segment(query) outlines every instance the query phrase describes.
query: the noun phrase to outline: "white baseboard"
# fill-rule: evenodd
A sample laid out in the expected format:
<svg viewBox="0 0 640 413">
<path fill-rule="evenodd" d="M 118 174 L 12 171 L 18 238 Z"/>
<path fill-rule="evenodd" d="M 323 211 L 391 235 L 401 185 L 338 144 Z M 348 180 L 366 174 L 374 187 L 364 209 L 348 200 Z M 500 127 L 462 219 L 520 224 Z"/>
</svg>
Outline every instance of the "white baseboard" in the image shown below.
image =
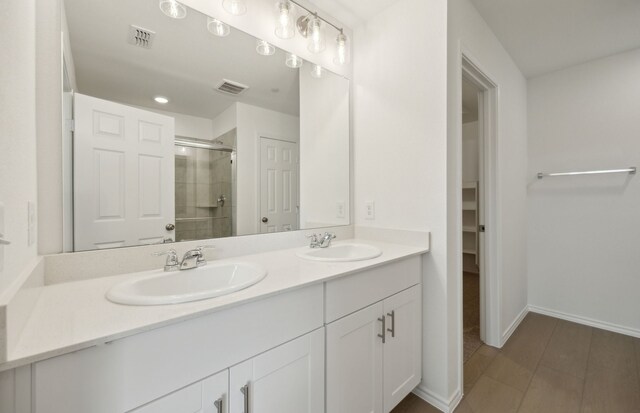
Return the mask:
<svg viewBox="0 0 640 413">
<path fill-rule="evenodd" d="M 500 348 L 502 348 L 516 329 L 520 324 L 530 310 L 529 306 L 525 306 L 517 317 L 513 321 L 507 329 L 502 334 Z"/>
<path fill-rule="evenodd" d="M 564 320 L 597 328 L 621 334 L 640 338 L 640 330 L 627 327 L 611 323 L 580 316 L 531 305 L 529 307 L 529 311 L 553 317 Z"/>
<path fill-rule="evenodd" d="M 414 394 L 426 402 L 430 404 L 439 410 L 445 413 L 453 413 L 455 409 L 458 405 L 462 399 L 462 392 L 459 388 L 454 395 L 450 400 L 447 400 L 425 388 L 418 386 L 413 391 Z"/>
</svg>

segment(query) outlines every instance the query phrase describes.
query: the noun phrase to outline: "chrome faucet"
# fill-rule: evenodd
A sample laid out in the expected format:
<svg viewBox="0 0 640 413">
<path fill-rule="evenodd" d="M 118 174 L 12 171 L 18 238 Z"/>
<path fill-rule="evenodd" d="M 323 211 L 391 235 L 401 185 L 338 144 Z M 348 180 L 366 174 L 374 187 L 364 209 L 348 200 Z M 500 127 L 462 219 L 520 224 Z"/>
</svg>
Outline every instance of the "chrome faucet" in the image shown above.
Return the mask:
<svg viewBox="0 0 640 413">
<path fill-rule="evenodd" d="M 178 261 L 177 252 L 173 249 L 163 252 L 159 252 L 152 254 L 157 256 L 168 255 L 165 263 L 164 270 L 166 272 L 191 269 L 206 265 L 207 263 L 204 257 L 203 249 L 216 248 L 212 246 L 200 246 L 196 248 L 185 252 L 181 261 Z"/>
<path fill-rule="evenodd" d="M 330 246 L 332 240 L 336 238 L 336 234 L 325 232 L 324 235 L 320 234 L 313 234 L 306 237 L 310 239 L 310 248 L 326 248 Z"/>
</svg>

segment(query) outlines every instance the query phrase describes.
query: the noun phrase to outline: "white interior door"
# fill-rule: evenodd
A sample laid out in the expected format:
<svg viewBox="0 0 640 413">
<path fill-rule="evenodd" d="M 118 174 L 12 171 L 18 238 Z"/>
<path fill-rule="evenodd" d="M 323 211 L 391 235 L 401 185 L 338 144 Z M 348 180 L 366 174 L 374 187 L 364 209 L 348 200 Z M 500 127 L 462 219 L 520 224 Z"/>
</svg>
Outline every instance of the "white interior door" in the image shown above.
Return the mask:
<svg viewBox="0 0 640 413">
<path fill-rule="evenodd" d="M 319 329 L 306 335 L 268 351 L 230 369 L 230 393 L 231 413 L 324 413 L 324 329 Z M 248 402 L 248 410 L 244 408 Z"/>
<path fill-rule="evenodd" d="M 75 93 L 74 100 L 75 125 L 74 142 L 74 247 L 75 251 L 158 243 L 167 238 L 174 238 L 174 231 L 166 229 L 168 224 L 175 225 L 174 194 L 174 118 L 112 102 Z"/>
<path fill-rule="evenodd" d="M 388 413 L 420 383 L 421 377 L 422 356 L 421 317 L 421 286 L 418 285 L 388 298 L 384 302 L 384 309 L 387 319 L 386 323 L 387 331 L 386 342 L 384 346 L 384 411 Z"/>
<path fill-rule="evenodd" d="M 383 343 L 378 334 L 382 334 L 382 324 L 379 320 L 383 314 L 383 303 L 380 302 L 336 321 L 326 326 L 327 342 L 327 412 L 336 413 L 383 413 L 382 379 L 383 373 Z"/>
<path fill-rule="evenodd" d="M 260 155 L 260 232 L 265 233 L 295 230 L 299 229 L 298 196 L 298 145 L 295 143 L 272 139 L 262 137 L 260 141 L 261 148 Z"/>
</svg>

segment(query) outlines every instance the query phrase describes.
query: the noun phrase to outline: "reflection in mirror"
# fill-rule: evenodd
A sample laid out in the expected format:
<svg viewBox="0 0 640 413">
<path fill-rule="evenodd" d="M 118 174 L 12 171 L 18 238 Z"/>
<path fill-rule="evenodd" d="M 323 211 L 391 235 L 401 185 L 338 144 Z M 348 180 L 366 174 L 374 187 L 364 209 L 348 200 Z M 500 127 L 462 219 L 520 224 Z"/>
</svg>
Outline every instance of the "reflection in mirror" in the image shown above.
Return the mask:
<svg viewBox="0 0 640 413">
<path fill-rule="evenodd" d="M 156 0 L 126 1 L 64 0 L 68 38 L 65 42 L 66 99 L 72 99 L 73 110 L 65 107 L 65 117 L 73 120 L 73 135 L 64 136 L 65 199 L 64 240 L 66 252 L 344 225 L 349 224 L 349 80 L 330 72 L 313 70 L 315 66 L 187 7 L 185 19 L 172 19 L 163 13 Z"/>
</svg>

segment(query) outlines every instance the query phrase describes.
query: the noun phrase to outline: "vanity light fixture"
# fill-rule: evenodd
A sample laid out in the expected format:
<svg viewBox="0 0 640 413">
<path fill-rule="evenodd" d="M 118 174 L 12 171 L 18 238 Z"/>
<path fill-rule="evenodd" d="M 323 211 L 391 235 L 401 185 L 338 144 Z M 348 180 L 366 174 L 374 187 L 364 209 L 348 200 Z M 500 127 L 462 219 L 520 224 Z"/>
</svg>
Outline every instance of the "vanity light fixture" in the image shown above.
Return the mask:
<svg viewBox="0 0 640 413">
<path fill-rule="evenodd" d="M 312 67 L 311 72 L 311 76 L 318 79 L 322 78 L 324 72 L 324 68 L 322 66 L 315 64 Z"/>
<path fill-rule="evenodd" d="M 210 33 L 219 37 L 225 37 L 229 35 L 230 31 L 230 27 L 226 24 L 221 21 L 211 17 L 207 17 L 207 28 Z"/>
<path fill-rule="evenodd" d="M 222 3 L 224 9 L 231 14 L 235 16 L 239 16 L 245 14 L 247 10 L 247 6 L 246 5 L 245 0 L 223 0 Z"/>
<path fill-rule="evenodd" d="M 287 53 L 285 63 L 287 67 L 295 69 L 300 68 L 303 64 L 303 59 L 298 56 L 292 53 Z"/>
<path fill-rule="evenodd" d="M 258 39 L 257 41 L 256 39 L 256 50 L 258 54 L 265 56 L 270 56 L 274 54 L 275 52 L 275 47 L 264 40 L 262 40 Z"/>
<path fill-rule="evenodd" d="M 167 104 L 169 102 L 168 98 L 161 96 L 156 96 L 155 98 L 154 96 L 154 101 L 160 104 Z"/>
<path fill-rule="evenodd" d="M 295 29 L 293 24 L 291 15 L 292 9 L 292 3 L 288 0 L 282 0 L 277 3 L 276 6 L 278 13 L 278 22 L 275 31 L 276 36 L 282 39 L 289 39 L 294 37 L 295 33 Z"/>
<path fill-rule="evenodd" d="M 322 32 L 322 20 L 315 14 L 309 21 L 308 26 L 308 30 L 307 35 L 309 39 L 308 50 L 314 53 L 319 53 L 325 50 L 326 46 Z"/>
<path fill-rule="evenodd" d="M 169 17 L 177 19 L 182 19 L 186 17 L 187 11 L 186 7 L 182 4 L 175 0 L 159 0 L 159 6 L 162 12 Z"/>
<path fill-rule="evenodd" d="M 347 38 L 344 34 L 342 30 L 341 30 L 336 39 L 336 55 L 334 59 L 334 63 L 341 66 L 346 64 L 347 60 Z"/>
</svg>

